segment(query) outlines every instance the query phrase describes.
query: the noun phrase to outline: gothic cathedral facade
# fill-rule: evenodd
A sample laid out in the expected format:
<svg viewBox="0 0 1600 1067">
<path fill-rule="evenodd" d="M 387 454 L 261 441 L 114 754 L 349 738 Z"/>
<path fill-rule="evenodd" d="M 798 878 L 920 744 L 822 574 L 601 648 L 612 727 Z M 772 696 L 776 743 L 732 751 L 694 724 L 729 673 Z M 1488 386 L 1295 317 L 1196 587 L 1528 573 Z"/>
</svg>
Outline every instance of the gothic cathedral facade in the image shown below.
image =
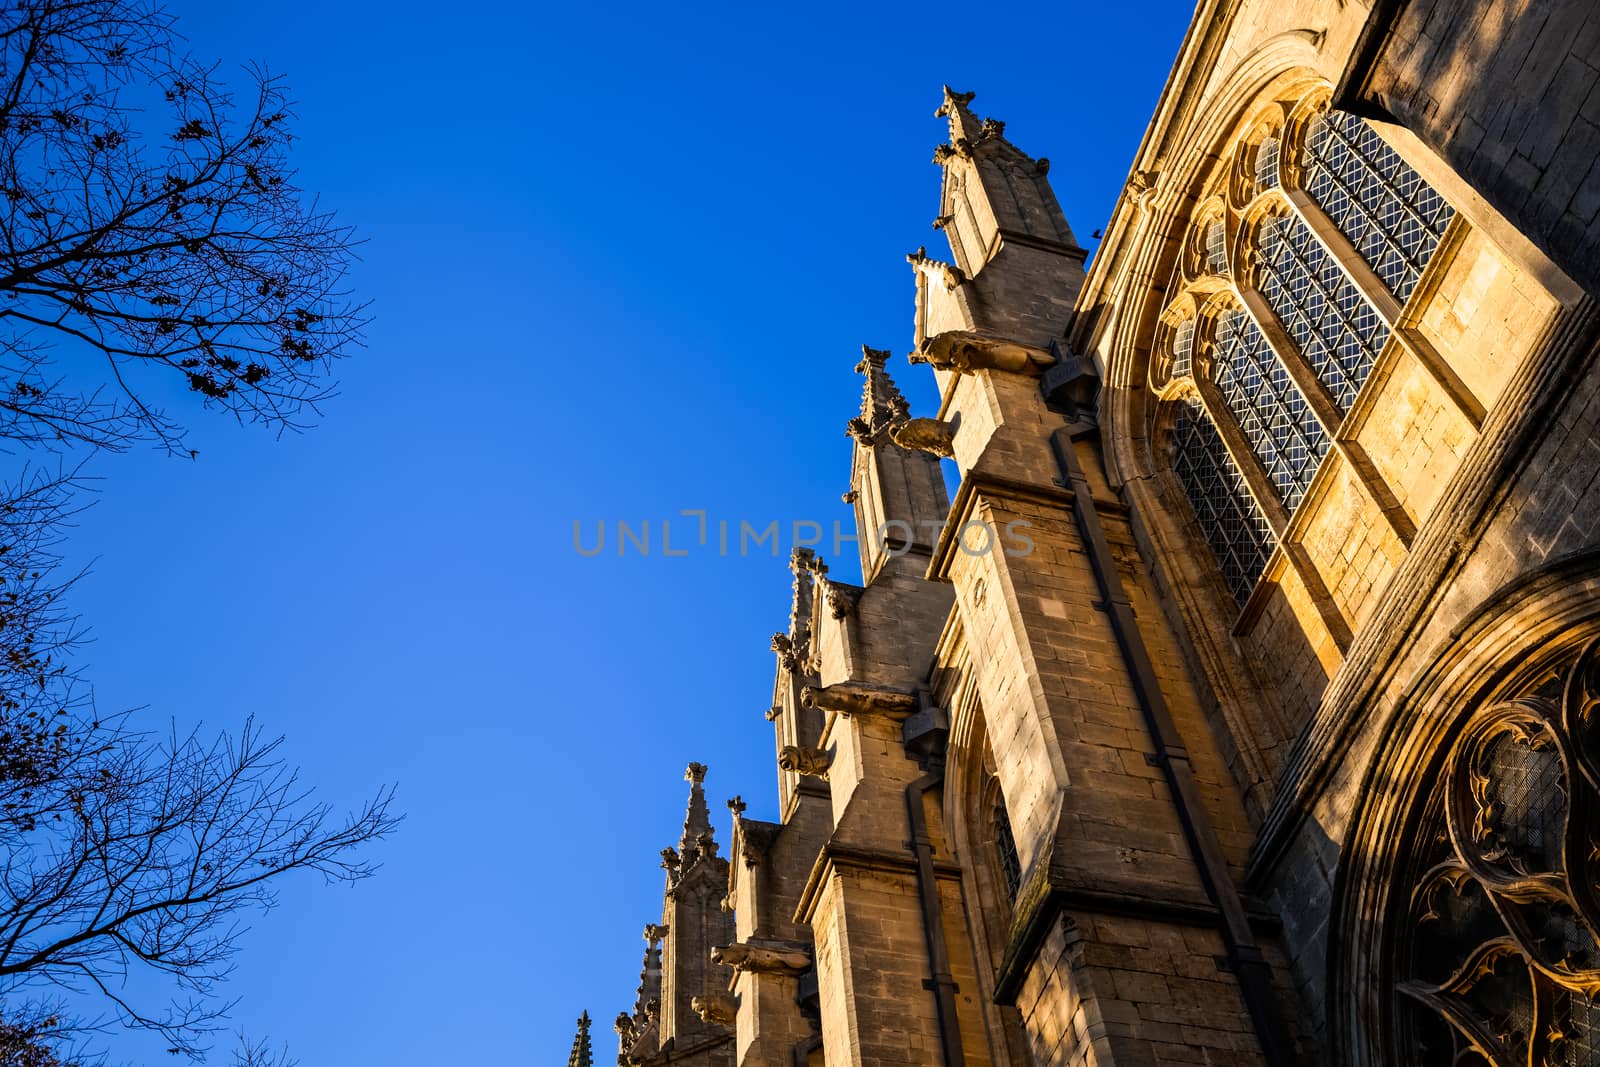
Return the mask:
<svg viewBox="0 0 1600 1067">
<path fill-rule="evenodd" d="M 848 422 L 862 585 L 841 582 L 809 551 L 795 550 L 789 626 L 777 635 L 770 711 L 780 818 L 758 822 L 733 801 L 733 834 L 720 855 L 696 764 L 682 840 L 664 853 L 665 910 L 650 927 L 637 1003 L 617 1020 L 622 1065 L 1022 1067 L 1026 1065 L 1600 1065 L 1600 71 L 1600 9 L 1577 0 L 1202 0 L 1092 266 L 1051 191 L 1046 167 L 974 111 L 971 93 L 944 91 L 939 219 L 950 257 L 908 256 L 916 293 L 912 372 L 937 379 L 940 409 L 912 416 L 881 350 L 863 349 L 860 412 Z"/>
</svg>

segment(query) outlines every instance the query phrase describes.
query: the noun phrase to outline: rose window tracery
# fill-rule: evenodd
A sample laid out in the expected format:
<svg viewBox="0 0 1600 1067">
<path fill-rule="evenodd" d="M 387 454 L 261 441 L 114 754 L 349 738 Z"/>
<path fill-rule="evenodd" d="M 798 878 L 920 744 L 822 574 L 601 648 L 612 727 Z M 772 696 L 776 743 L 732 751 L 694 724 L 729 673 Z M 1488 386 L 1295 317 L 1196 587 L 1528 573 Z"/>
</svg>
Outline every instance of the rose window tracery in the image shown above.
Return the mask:
<svg viewBox="0 0 1600 1067">
<path fill-rule="evenodd" d="M 1453 747 L 1427 802 L 1419 840 L 1425 845 L 1403 905 L 1406 942 L 1397 962 L 1401 1053 L 1411 1062 L 1432 1065 L 1489 1064 L 1499 1067 L 1575 1067 L 1600 1064 L 1600 802 L 1600 750 L 1594 722 L 1600 710 L 1600 642 L 1589 646 L 1561 684 L 1492 706 L 1474 717 Z"/>
</svg>

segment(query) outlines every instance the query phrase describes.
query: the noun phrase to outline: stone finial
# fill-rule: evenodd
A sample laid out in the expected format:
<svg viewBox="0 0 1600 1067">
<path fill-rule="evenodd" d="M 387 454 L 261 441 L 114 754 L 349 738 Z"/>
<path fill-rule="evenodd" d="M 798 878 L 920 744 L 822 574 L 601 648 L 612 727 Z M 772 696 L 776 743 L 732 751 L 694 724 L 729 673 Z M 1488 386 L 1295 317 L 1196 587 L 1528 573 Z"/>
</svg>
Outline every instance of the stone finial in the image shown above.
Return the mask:
<svg viewBox="0 0 1600 1067">
<path fill-rule="evenodd" d="M 690 762 L 686 770 L 685 779 L 692 784 L 679 848 L 685 868 L 699 855 L 703 840 L 708 840 L 712 834 L 709 811 L 703 787 L 707 771 L 706 765 L 696 762 Z"/>
<path fill-rule="evenodd" d="M 860 415 L 850 420 L 846 431 L 853 437 L 865 441 L 877 436 L 895 419 L 898 406 L 906 403 L 898 388 L 886 370 L 886 364 L 890 354 L 889 350 L 878 350 L 862 345 L 862 358 L 855 367 L 856 372 L 864 376 Z"/>
<path fill-rule="evenodd" d="M 950 140 L 951 145 L 961 145 L 963 141 L 970 142 L 976 141 L 983 133 L 983 125 L 970 109 L 970 105 L 975 98 L 975 92 L 956 92 L 946 84 L 943 88 L 943 101 L 934 116 L 948 120 Z"/>
<path fill-rule="evenodd" d="M 789 632 L 797 638 L 808 629 L 811 616 L 815 574 L 816 554 L 811 548 L 797 546 L 791 551 L 790 566 L 792 578 L 792 596 L 789 626 Z"/>
<path fill-rule="evenodd" d="M 726 804 L 733 816 L 735 820 L 740 819 L 747 808 L 747 804 L 742 799 L 742 795 L 737 795 L 727 800 Z"/>
<path fill-rule="evenodd" d="M 586 1010 L 577 1019 L 577 1030 L 569 1056 L 568 1067 L 594 1067 L 590 1034 L 591 1019 Z"/>
<path fill-rule="evenodd" d="M 648 943 L 653 944 L 663 941 L 669 930 L 668 926 L 664 924 L 647 924 L 643 930 L 643 937 Z"/>
</svg>

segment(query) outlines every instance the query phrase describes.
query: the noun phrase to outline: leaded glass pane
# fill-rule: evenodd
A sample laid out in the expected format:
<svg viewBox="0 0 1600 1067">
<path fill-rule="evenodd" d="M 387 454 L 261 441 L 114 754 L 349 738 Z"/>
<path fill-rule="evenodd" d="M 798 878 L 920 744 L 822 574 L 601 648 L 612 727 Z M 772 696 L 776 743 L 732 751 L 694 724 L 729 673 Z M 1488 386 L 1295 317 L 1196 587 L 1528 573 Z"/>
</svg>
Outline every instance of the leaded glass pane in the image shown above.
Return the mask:
<svg viewBox="0 0 1600 1067">
<path fill-rule="evenodd" d="M 1333 111 L 1314 118 L 1306 135 L 1303 161 L 1308 191 L 1400 302 L 1409 298 L 1455 210 L 1362 119 L 1344 112 Z"/>
<path fill-rule="evenodd" d="M 997 799 L 994 806 L 993 822 L 996 851 L 1009 900 L 1015 900 L 1021 884 L 1021 867 L 1015 839 L 1003 799 Z"/>
<path fill-rule="evenodd" d="M 1192 356 L 1195 331 L 1195 322 L 1191 319 L 1183 322 L 1174 333 L 1172 370 L 1170 377 L 1174 379 L 1190 375 L 1192 368 Z"/>
<path fill-rule="evenodd" d="M 1255 159 L 1255 176 L 1258 186 L 1263 189 L 1275 188 L 1279 183 L 1279 171 L 1280 141 L 1275 137 L 1269 137 L 1261 142 L 1257 149 Z"/>
<path fill-rule="evenodd" d="M 1267 343 L 1258 326 L 1244 311 L 1235 309 L 1222 316 L 1217 325 L 1217 347 L 1213 378 L 1224 400 L 1287 509 L 1291 512 L 1298 506 L 1329 446 L 1328 436 L 1311 411 L 1305 399 Z"/>
<path fill-rule="evenodd" d="M 1219 434 L 1206 415 L 1193 404 L 1185 403 L 1178 408 L 1173 432 L 1174 448 L 1173 469 L 1195 512 L 1202 531 L 1237 602 L 1243 604 L 1259 579 L 1276 540 Z"/>
<path fill-rule="evenodd" d="M 1303 221 L 1296 217 L 1268 219 L 1262 226 L 1260 240 L 1260 290 L 1297 348 L 1342 410 L 1349 409 L 1391 332 L 1346 273 Z"/>
<path fill-rule="evenodd" d="M 1205 236 L 1207 267 L 1214 273 L 1225 273 L 1227 269 L 1226 238 L 1225 226 L 1220 218 L 1208 224 Z"/>
</svg>

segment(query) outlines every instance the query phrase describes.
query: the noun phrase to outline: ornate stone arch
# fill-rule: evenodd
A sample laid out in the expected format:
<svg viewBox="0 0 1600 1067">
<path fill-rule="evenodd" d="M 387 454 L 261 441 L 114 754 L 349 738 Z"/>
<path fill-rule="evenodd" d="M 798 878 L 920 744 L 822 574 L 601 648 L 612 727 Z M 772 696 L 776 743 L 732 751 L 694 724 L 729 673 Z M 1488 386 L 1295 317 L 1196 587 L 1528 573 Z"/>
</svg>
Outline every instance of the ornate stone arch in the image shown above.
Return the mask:
<svg viewBox="0 0 1600 1067">
<path fill-rule="evenodd" d="M 1600 553 L 1590 550 L 1558 561 L 1501 589 L 1452 634 L 1388 712 L 1341 855 L 1329 928 L 1327 1004 L 1335 1062 L 1345 1067 L 1418 1062 L 1417 1043 L 1450 1041 L 1472 1049 L 1463 1063 L 1600 1063 L 1600 1015 L 1586 998 L 1600 992 L 1600 743 L 1594 721 L 1600 702 Z M 1490 996 L 1510 1005 L 1498 1023 Z M 1526 1008 L 1512 1003 L 1521 988 L 1526 991 Z M 1525 1020 L 1526 1039 L 1515 1036 L 1519 1017 Z"/>
</svg>

